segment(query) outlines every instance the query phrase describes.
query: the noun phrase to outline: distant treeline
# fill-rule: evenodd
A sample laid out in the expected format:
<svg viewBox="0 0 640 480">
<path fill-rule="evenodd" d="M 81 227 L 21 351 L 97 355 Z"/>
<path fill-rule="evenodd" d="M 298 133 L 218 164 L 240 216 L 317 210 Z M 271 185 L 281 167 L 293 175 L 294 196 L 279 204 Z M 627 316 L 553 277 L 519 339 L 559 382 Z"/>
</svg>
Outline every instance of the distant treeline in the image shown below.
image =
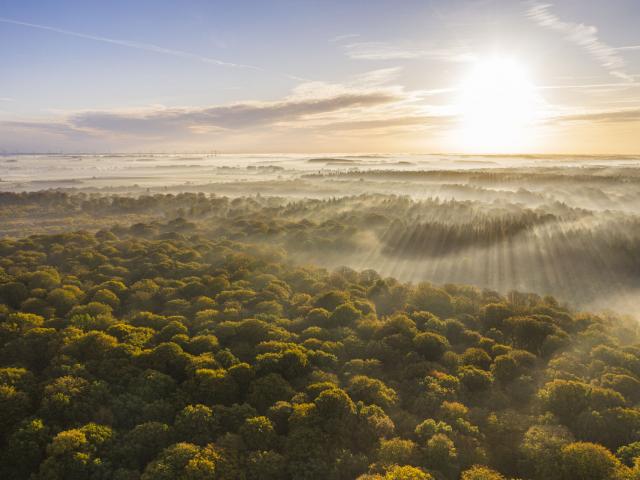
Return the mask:
<svg viewBox="0 0 640 480">
<path fill-rule="evenodd" d="M 332 171 L 304 174 L 303 178 L 357 177 L 361 178 L 445 182 L 465 182 L 478 185 L 491 184 L 519 183 L 525 185 L 538 184 L 550 184 L 569 185 L 573 183 L 632 184 L 640 183 L 640 175 L 637 168 L 629 168 L 585 167 L 583 168 L 561 168 L 538 169 L 514 168 L 493 168 L 482 170 L 424 170 L 352 169 L 345 171 Z"/>
<path fill-rule="evenodd" d="M 602 213 L 554 202 L 534 208 L 503 201 L 482 202 L 434 199 L 416 200 L 406 196 L 370 194 L 336 198 L 293 200 L 287 198 L 258 196 L 233 198 L 193 193 L 124 196 L 46 191 L 26 194 L 0 193 L 0 234 L 63 232 L 72 229 L 128 228 L 132 223 L 138 234 L 151 238 L 166 231 L 165 223 L 170 220 L 170 228 L 183 234 L 271 245 L 285 250 L 294 258 L 327 266 L 350 265 L 400 271 L 404 279 L 470 283 L 506 290 L 514 287 L 556 295 L 560 298 L 580 304 L 640 289 L 640 216 L 610 212 Z"/>
</svg>

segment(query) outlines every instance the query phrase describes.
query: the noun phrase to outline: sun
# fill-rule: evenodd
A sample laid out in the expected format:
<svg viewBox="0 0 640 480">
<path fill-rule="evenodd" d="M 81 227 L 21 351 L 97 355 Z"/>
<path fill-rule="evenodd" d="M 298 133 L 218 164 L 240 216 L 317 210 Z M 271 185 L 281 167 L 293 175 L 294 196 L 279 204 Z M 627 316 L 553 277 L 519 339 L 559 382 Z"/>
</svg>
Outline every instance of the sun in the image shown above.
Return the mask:
<svg viewBox="0 0 640 480">
<path fill-rule="evenodd" d="M 514 59 L 503 57 L 492 57 L 474 62 L 473 66 L 457 89 L 458 95 L 454 105 L 455 116 L 460 120 L 452 139 L 457 150 L 475 153 L 514 153 L 526 151 L 533 146 L 532 126 L 539 115 L 540 103 L 536 89 L 523 65 Z"/>
</svg>

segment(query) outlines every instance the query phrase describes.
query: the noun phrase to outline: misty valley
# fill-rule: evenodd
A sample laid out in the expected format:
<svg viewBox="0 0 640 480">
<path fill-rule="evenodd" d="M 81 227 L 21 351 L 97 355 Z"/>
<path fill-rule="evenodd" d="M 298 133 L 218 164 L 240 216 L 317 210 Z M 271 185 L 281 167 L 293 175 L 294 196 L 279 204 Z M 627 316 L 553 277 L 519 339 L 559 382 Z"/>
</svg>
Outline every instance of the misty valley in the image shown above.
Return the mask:
<svg viewBox="0 0 640 480">
<path fill-rule="evenodd" d="M 51 157 L 46 161 L 57 163 L 60 178 L 50 178 L 44 187 L 32 168 L 33 157 L 7 157 L 4 162 L 11 166 L 3 173 L 0 234 L 51 233 L 80 228 L 147 223 L 148 236 L 168 229 L 159 224 L 182 219 L 181 233 L 272 245 L 286 250 L 289 260 L 318 265 L 330 269 L 345 266 L 359 270 L 371 269 L 402 281 L 469 284 L 506 293 L 512 290 L 555 296 L 573 307 L 634 313 L 640 290 L 640 170 L 630 157 L 580 157 L 356 156 L 326 157 L 290 156 L 182 156 L 158 155 L 106 158 L 93 156 Z M 155 176 L 158 170 L 165 183 Z"/>
</svg>

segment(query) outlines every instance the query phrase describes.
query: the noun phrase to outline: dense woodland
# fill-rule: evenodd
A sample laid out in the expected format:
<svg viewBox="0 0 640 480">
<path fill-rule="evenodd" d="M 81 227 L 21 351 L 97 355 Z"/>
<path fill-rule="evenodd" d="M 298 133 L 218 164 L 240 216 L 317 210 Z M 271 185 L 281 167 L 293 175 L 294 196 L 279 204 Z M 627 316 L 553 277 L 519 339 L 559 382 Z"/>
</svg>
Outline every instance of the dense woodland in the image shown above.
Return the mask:
<svg viewBox="0 0 640 480">
<path fill-rule="evenodd" d="M 0 478 L 46 480 L 193 480 L 366 479 L 411 480 L 438 479 L 495 480 L 513 478 L 540 480 L 640 480 L 640 343 L 638 323 L 628 318 L 571 311 L 554 298 L 514 292 L 507 295 L 459 284 L 403 283 L 370 270 L 327 270 L 294 262 L 286 253 L 301 231 L 308 242 L 345 242 L 359 223 L 345 221 L 361 209 L 348 208 L 341 222 L 323 217 L 322 210 L 345 212 L 342 202 L 376 205 L 371 198 L 288 204 L 279 200 L 210 198 L 203 196 L 108 198 L 49 193 L 3 196 L 3 215 L 18 217 L 34 205 L 47 204 L 50 212 L 86 214 L 99 219 L 125 212 L 152 218 L 132 225 L 106 226 L 99 230 L 0 239 Z M 405 199 L 378 199 L 378 211 L 409 202 L 409 208 L 428 210 Z M 264 238 L 292 231 L 291 241 L 264 242 Z M 183 217 L 159 220 L 158 211 Z M 530 213 L 531 222 L 550 220 Z"/>
<path fill-rule="evenodd" d="M 613 308 L 628 311 L 640 291 L 640 216 L 615 210 L 596 211 L 555 201 L 533 205 L 532 193 L 516 192 L 518 199 L 462 200 L 435 198 L 417 199 L 400 195 L 368 194 L 319 199 L 256 196 L 235 198 L 199 193 L 124 195 L 52 191 L 29 193 L 0 193 L 0 236 L 20 237 L 28 234 L 57 233 L 80 229 L 125 228 L 134 225 L 138 235 L 152 237 L 166 231 L 268 245 L 284 249 L 289 257 L 331 269 L 346 265 L 358 270 L 374 269 L 384 276 L 393 276 L 402 281 L 445 283 L 462 283 L 485 286 L 504 292 L 514 289 L 552 295 L 577 307 Z M 632 299 L 621 306 L 613 299 L 626 294 Z M 162 224 L 172 222 L 168 230 Z"/>
</svg>

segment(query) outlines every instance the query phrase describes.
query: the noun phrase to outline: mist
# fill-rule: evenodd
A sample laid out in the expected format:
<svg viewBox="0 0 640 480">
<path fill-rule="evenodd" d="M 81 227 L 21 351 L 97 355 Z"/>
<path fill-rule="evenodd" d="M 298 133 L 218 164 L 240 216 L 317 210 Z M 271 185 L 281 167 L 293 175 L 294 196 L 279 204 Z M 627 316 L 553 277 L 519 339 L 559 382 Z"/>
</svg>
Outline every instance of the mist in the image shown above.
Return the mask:
<svg viewBox="0 0 640 480">
<path fill-rule="evenodd" d="M 2 195 L 2 235 L 13 235 L 27 228 L 30 233 L 63 231 L 71 226 L 97 229 L 125 221 L 166 222 L 179 217 L 193 223 L 193 229 L 200 234 L 268 244 L 284 249 L 292 262 L 316 264 L 330 269 L 345 266 L 359 270 L 371 269 L 406 282 L 466 283 L 504 293 L 515 290 L 555 296 L 573 307 L 611 309 L 633 313 L 640 286 L 640 171 L 633 156 L 566 156 L 363 155 L 162 155 L 6 155 L 0 158 Z M 49 194 L 65 194 L 65 200 L 39 220 L 24 205 L 51 210 Z"/>
</svg>

